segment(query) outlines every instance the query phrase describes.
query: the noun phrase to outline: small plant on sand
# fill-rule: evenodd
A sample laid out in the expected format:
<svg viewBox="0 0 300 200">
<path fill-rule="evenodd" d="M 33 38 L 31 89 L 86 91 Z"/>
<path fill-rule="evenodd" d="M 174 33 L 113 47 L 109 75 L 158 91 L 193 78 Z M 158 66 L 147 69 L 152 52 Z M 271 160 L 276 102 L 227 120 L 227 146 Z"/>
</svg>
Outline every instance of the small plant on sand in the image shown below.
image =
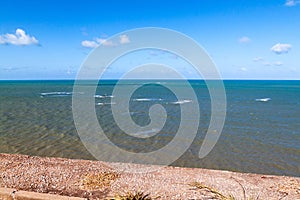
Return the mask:
<svg viewBox="0 0 300 200">
<path fill-rule="evenodd" d="M 215 194 L 217 198 L 221 199 L 222 200 L 231 200 L 233 199 L 229 199 L 225 196 L 213 188 L 206 186 L 198 182 L 193 182 L 189 184 L 190 186 L 195 187 L 198 189 L 204 189 L 211 193 Z"/>
<path fill-rule="evenodd" d="M 128 192 L 127 194 L 123 195 L 116 195 L 115 197 L 108 199 L 111 200 L 152 200 L 152 198 L 148 195 L 150 194 L 145 194 L 142 192 L 138 192 L 132 193 L 134 192 Z"/>
<path fill-rule="evenodd" d="M 190 186 L 195 187 L 198 189 L 204 189 L 209 192 L 216 195 L 215 198 L 217 198 L 221 200 L 237 200 L 237 198 L 232 195 L 226 196 L 222 194 L 213 188 L 207 186 L 202 184 L 202 183 L 197 182 L 193 182 L 189 184 Z M 247 200 L 258 200 L 259 198 L 259 196 L 258 196 L 255 198 L 251 198 L 247 199 L 246 196 L 244 187 L 241 185 L 243 189 L 243 194 L 244 198 L 242 199 Z M 239 181 L 238 183 L 240 184 Z"/>
</svg>

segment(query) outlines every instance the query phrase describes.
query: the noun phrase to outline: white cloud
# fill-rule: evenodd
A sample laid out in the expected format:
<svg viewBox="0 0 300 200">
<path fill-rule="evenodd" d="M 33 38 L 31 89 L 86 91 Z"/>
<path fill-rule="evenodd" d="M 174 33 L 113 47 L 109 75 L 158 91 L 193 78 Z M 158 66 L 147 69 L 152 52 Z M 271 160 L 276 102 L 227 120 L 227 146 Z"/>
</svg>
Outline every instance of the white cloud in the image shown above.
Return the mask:
<svg viewBox="0 0 300 200">
<path fill-rule="evenodd" d="M 72 68 L 68 68 L 66 72 L 69 76 L 70 75 L 75 74 L 75 72 Z"/>
<path fill-rule="evenodd" d="M 9 33 L 1 35 L 0 36 L 0 44 L 4 44 L 21 45 L 28 45 L 35 44 L 37 45 L 39 43 L 37 39 L 34 37 L 26 34 L 24 30 L 20 29 L 16 29 L 16 30 L 15 34 L 11 34 Z"/>
<path fill-rule="evenodd" d="M 257 57 L 253 59 L 254 62 L 258 62 L 263 64 L 265 66 L 273 66 L 271 65 L 276 66 L 281 66 L 284 64 L 280 61 L 274 62 L 273 63 L 265 60 L 265 59 L 261 57 Z"/>
<path fill-rule="evenodd" d="M 130 40 L 128 36 L 126 35 L 120 35 L 119 40 L 118 42 L 114 42 L 111 40 L 109 40 L 101 38 L 97 38 L 94 40 L 85 40 L 81 42 L 81 45 L 88 48 L 95 48 L 99 46 L 99 45 L 108 46 L 114 46 L 121 45 L 125 44 L 130 43 Z"/>
<path fill-rule="evenodd" d="M 89 48 L 96 48 L 100 45 L 107 46 L 115 46 L 115 45 L 112 41 L 108 41 L 108 40 L 100 38 L 96 38 L 95 41 L 87 40 L 82 41 L 81 44 L 83 46 Z"/>
<path fill-rule="evenodd" d="M 119 40 L 120 44 L 125 44 L 130 43 L 129 37 L 126 35 L 121 35 L 120 38 L 120 42 Z"/>
<path fill-rule="evenodd" d="M 99 44 L 94 41 L 91 41 L 85 40 L 81 42 L 81 45 L 88 48 L 95 48 L 99 46 Z"/>
<path fill-rule="evenodd" d="M 286 6 L 291 7 L 295 6 L 300 3 L 300 1 L 290 0 L 286 0 L 285 5 Z"/>
<path fill-rule="evenodd" d="M 3 37 L 0 35 L 0 44 L 5 44 L 6 43 Z"/>
<path fill-rule="evenodd" d="M 273 65 L 276 66 L 282 66 L 284 64 L 280 61 L 276 61 L 278 62 L 274 62 Z"/>
<path fill-rule="evenodd" d="M 292 47 L 292 45 L 288 44 L 283 44 L 279 43 L 275 45 L 270 49 L 270 50 L 275 53 L 278 54 L 288 53 L 289 51 Z"/>
<path fill-rule="evenodd" d="M 249 43 L 251 40 L 249 37 L 245 36 L 242 37 L 238 39 L 240 40 L 238 40 L 240 44 L 241 43 Z"/>
<path fill-rule="evenodd" d="M 241 67 L 240 70 L 245 72 L 249 70 L 245 67 Z"/>
<path fill-rule="evenodd" d="M 105 46 L 114 46 L 117 44 L 114 44 L 110 39 L 109 41 L 105 39 L 100 38 L 96 38 L 96 42 L 97 41 L 99 45 L 101 44 Z"/>
<path fill-rule="evenodd" d="M 263 64 L 265 66 L 281 66 L 284 64 L 280 61 L 272 62 L 270 62 L 266 60 L 261 57 L 257 57 L 252 60 L 255 62 L 259 62 Z"/>
<path fill-rule="evenodd" d="M 259 62 L 265 60 L 261 57 L 257 57 L 252 60 L 255 62 Z"/>
<path fill-rule="evenodd" d="M 6 67 L 0 67 L 0 70 L 9 71 L 25 70 L 29 67 L 24 66 L 26 67 L 22 66 L 24 67 L 15 67 L 10 66 Z"/>
<path fill-rule="evenodd" d="M 271 66 L 271 63 L 269 62 L 264 62 L 263 65 L 266 66 Z"/>
</svg>

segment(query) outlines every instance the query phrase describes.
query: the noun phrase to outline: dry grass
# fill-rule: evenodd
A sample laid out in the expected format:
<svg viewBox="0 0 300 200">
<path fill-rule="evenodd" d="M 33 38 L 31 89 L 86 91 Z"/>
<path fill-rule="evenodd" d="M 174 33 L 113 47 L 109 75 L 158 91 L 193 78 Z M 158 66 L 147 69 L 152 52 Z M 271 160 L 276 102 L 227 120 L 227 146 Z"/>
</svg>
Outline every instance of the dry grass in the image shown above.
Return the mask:
<svg viewBox="0 0 300 200">
<path fill-rule="evenodd" d="M 237 200 L 237 198 L 232 195 L 226 196 L 222 194 L 213 188 L 207 186 L 202 184 L 202 183 L 197 182 L 193 182 L 189 184 L 190 186 L 195 187 L 198 189 L 204 189 L 209 192 L 216 195 L 216 199 L 217 198 L 221 200 Z M 246 194 L 245 194 L 246 192 L 243 186 L 238 182 L 241 186 L 243 189 L 243 199 L 246 200 L 248 199 L 246 198 Z M 259 196 L 258 196 L 255 198 L 252 197 L 247 200 L 250 200 L 258 200 L 259 198 Z"/>
<path fill-rule="evenodd" d="M 211 193 L 216 195 L 216 197 L 222 200 L 232 200 L 230 199 L 219 192 L 213 188 L 207 186 L 202 184 L 202 183 L 197 182 L 193 182 L 189 184 L 190 186 L 195 187 L 198 189 L 202 189 L 206 190 Z"/>
<path fill-rule="evenodd" d="M 116 179 L 120 176 L 118 173 L 110 171 L 107 171 L 96 174 L 91 174 L 84 176 L 82 180 L 81 181 L 81 185 L 82 189 L 95 190 L 100 189 L 105 187 L 109 187 L 112 181 Z"/>
<path fill-rule="evenodd" d="M 145 194 L 142 192 L 137 192 L 133 193 L 131 192 L 126 193 L 128 194 L 122 195 L 117 195 L 114 197 L 109 199 L 112 200 L 152 200 L 152 198 L 148 195 L 150 194 Z"/>
</svg>

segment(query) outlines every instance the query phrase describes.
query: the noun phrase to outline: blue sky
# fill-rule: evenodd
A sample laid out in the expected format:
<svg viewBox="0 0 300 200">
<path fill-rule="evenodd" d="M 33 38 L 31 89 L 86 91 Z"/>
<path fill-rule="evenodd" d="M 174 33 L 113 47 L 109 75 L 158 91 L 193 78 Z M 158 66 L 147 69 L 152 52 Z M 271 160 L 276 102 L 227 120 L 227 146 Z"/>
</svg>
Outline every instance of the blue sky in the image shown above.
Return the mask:
<svg viewBox="0 0 300 200">
<path fill-rule="evenodd" d="M 187 35 L 195 40 L 206 49 L 216 64 L 222 77 L 226 79 L 300 79 L 300 0 L 241 0 L 213 1 L 209 0 L 187 1 L 180 0 L 168 1 L 155 0 L 131 1 L 68 1 L 48 0 L 16 1 L 1 1 L 0 14 L 0 79 L 74 79 L 81 65 L 92 49 L 101 43 L 105 46 L 106 38 L 129 29 L 145 27 L 159 27 L 173 29 Z M 121 71 L 126 71 L 125 63 L 123 70 L 118 67 L 111 72 L 112 79 Z M 156 61 L 162 60 L 166 61 L 166 56 L 160 56 Z M 170 60 L 171 63 L 177 62 Z M 131 39 L 127 38 L 129 43 Z"/>
</svg>

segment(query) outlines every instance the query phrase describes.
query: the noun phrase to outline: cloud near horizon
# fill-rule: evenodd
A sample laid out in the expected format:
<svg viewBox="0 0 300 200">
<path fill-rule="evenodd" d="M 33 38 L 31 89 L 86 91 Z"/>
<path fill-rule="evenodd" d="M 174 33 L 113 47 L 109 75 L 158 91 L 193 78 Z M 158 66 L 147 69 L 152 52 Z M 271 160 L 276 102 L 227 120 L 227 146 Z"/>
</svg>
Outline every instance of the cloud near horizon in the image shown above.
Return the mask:
<svg viewBox="0 0 300 200">
<path fill-rule="evenodd" d="M 11 34 L 9 33 L 1 35 L 0 36 L 0 44 L 8 45 L 6 44 L 8 44 L 20 46 L 33 45 L 31 44 L 37 45 L 39 44 L 38 40 L 34 37 L 29 35 L 27 35 L 25 31 L 21 29 L 16 29 L 15 34 Z"/>
<path fill-rule="evenodd" d="M 284 44 L 279 43 L 275 44 L 273 47 L 272 46 L 270 50 L 275 53 L 278 54 L 288 53 L 291 49 L 292 47 L 292 45 L 288 44 Z"/>
<path fill-rule="evenodd" d="M 267 62 L 264 58 L 260 57 L 257 57 L 252 60 L 254 61 L 252 62 L 261 63 L 265 66 L 282 66 L 283 64 L 284 63 L 280 61 L 272 62 L 272 63 L 268 61 Z"/>
<path fill-rule="evenodd" d="M 95 48 L 99 46 L 99 45 L 108 46 L 115 46 L 130 43 L 130 40 L 128 36 L 126 35 L 120 35 L 119 37 L 119 41 L 116 43 L 112 42 L 114 41 L 104 39 L 102 38 L 97 38 L 94 40 L 85 40 L 81 42 L 81 45 L 84 47 L 91 48 Z"/>
</svg>

